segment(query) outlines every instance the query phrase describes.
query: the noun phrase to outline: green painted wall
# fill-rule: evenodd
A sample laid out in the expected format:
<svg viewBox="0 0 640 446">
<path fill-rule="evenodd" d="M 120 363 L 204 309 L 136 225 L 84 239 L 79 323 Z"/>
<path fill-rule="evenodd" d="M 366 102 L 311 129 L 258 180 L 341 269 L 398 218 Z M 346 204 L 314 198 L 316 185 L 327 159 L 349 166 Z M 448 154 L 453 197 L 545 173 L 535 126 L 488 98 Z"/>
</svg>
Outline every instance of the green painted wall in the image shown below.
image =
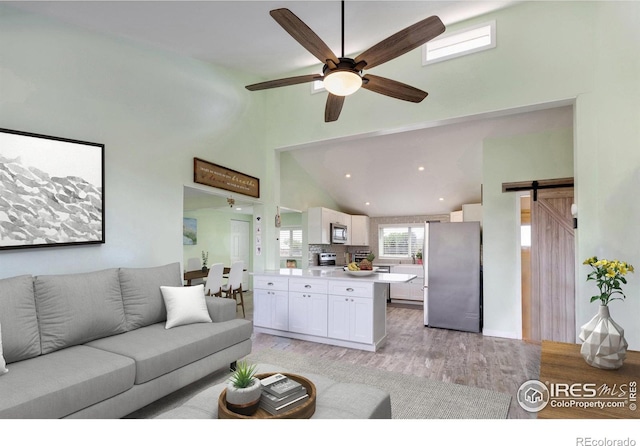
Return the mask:
<svg viewBox="0 0 640 446">
<path fill-rule="evenodd" d="M 493 19 L 497 20 L 497 48 L 440 63 L 422 66 L 421 49 L 419 48 L 371 70 L 372 74 L 391 78 L 427 91 L 429 95 L 421 104 L 412 104 L 363 90 L 347 98 L 339 120 L 333 123 L 323 123 L 326 94 L 311 94 L 307 84 L 265 91 L 270 111 L 268 118 L 268 142 L 271 147 L 287 147 L 340 137 L 391 131 L 414 126 L 419 127 L 435 121 L 575 97 L 593 86 L 593 50 L 597 42 L 595 29 L 598 16 L 597 2 L 527 2 L 450 26 L 448 30 L 453 31 Z M 309 69 L 298 73 L 308 73 Z"/>
<path fill-rule="evenodd" d="M 528 181 L 532 180 L 573 177 L 573 142 L 572 129 L 549 132 L 504 138 L 486 139 L 483 145 L 483 246 L 484 318 L 485 334 L 517 338 L 521 336 L 521 292 L 519 251 L 520 247 L 520 221 L 518 201 L 520 196 L 515 193 L 502 193 L 502 184 L 506 182 Z"/>
<path fill-rule="evenodd" d="M 195 218 L 197 221 L 197 245 L 183 245 L 183 265 L 186 265 L 188 258 L 195 257 L 201 259 L 202 251 L 208 252 L 208 266 L 217 263 L 222 263 L 227 266 L 231 266 L 231 231 L 230 226 L 232 220 L 247 221 L 250 225 L 250 242 L 253 237 L 252 216 L 232 212 L 208 209 L 202 209 L 195 211 L 184 211 L 184 217 L 189 218 Z M 249 247 L 251 254 L 253 251 L 253 245 L 251 242 Z M 247 270 L 252 271 L 252 265 L 248 265 Z"/>
<path fill-rule="evenodd" d="M 0 258 L 0 278 L 21 274 L 47 274 L 80 272 L 120 266 L 142 267 L 183 261 L 182 231 L 183 185 L 193 185 L 193 157 L 199 157 L 261 178 L 262 196 L 273 203 L 278 177 L 273 173 L 276 155 L 265 147 L 264 97 L 247 93 L 243 86 L 249 82 L 244 76 L 198 61 L 123 40 L 105 36 L 0 5 L 0 121 L 2 127 L 105 144 L 106 245 L 57 249 L 53 248 L 23 251 L 4 251 Z M 266 264 L 267 256 L 257 259 L 258 265 Z"/>
</svg>

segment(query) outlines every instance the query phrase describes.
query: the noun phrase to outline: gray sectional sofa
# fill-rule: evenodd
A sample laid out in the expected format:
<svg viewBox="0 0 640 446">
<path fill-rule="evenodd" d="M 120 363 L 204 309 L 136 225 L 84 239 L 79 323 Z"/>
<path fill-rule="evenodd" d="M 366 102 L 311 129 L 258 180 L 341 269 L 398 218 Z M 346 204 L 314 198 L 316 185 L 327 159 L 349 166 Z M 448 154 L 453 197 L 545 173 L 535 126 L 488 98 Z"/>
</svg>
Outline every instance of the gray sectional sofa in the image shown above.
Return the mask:
<svg viewBox="0 0 640 446">
<path fill-rule="evenodd" d="M 160 286 L 183 286 L 179 262 L 151 268 L 117 268 L 81 274 L 34 276 L 25 275 L 0 280 L 0 321 L 2 350 L 9 372 L 0 375 L 0 418 L 119 418 L 232 363 L 251 352 L 252 322 L 236 318 L 236 303 L 230 299 L 207 297 L 205 302 L 213 323 L 196 323 L 165 329 L 166 311 Z"/>
</svg>

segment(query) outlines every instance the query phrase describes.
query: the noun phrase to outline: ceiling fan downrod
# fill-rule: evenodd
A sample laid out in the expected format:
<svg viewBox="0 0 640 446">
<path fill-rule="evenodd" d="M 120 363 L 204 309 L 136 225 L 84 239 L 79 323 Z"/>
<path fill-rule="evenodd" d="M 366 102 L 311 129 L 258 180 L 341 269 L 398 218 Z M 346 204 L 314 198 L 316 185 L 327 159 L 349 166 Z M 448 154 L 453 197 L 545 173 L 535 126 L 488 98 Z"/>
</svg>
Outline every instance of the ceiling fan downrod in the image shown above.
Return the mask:
<svg viewBox="0 0 640 446">
<path fill-rule="evenodd" d="M 345 56 L 344 45 L 345 37 L 344 39 L 345 34 L 344 30 L 345 26 L 345 22 L 344 18 L 345 14 L 344 10 L 345 12 L 344 6 L 345 8 L 344 0 L 342 0 L 341 3 L 341 57 L 344 58 Z"/>
</svg>

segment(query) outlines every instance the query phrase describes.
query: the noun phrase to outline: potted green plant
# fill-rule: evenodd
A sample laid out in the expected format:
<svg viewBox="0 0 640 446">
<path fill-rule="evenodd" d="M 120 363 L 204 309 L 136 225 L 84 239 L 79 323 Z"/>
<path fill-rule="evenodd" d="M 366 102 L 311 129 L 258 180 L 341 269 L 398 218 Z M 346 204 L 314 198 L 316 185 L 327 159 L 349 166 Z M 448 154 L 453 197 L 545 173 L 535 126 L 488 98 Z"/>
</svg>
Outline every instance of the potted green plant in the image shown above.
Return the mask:
<svg viewBox="0 0 640 446">
<path fill-rule="evenodd" d="M 205 251 L 202 251 L 202 271 L 207 271 L 207 267 L 208 259 L 209 254 L 207 250 L 206 254 Z"/>
<path fill-rule="evenodd" d="M 260 380 L 255 375 L 256 365 L 249 365 L 245 360 L 237 363 L 236 369 L 228 381 L 226 389 L 226 404 L 228 409 L 239 414 L 250 416 L 254 414 L 258 409 L 262 392 L 262 386 Z"/>
<path fill-rule="evenodd" d="M 423 262 L 422 257 L 423 259 L 422 249 L 418 249 L 415 255 L 418 264 L 422 264 Z"/>
<path fill-rule="evenodd" d="M 624 337 L 624 329 L 614 322 L 610 315 L 608 304 L 614 300 L 624 300 L 626 297 L 622 290 L 622 285 L 628 283 L 624 275 L 634 272 L 634 267 L 628 263 L 617 260 L 598 259 L 594 256 L 585 260 L 582 264 L 590 266 L 592 270 L 587 276 L 587 281 L 595 281 L 600 294 L 592 296 L 590 302 L 600 301 L 599 311 L 591 320 L 581 327 L 579 337 L 583 342 L 581 349 L 581 353 L 586 362 L 595 367 L 605 369 L 616 369 L 621 367 L 626 357 L 627 343 Z"/>
</svg>

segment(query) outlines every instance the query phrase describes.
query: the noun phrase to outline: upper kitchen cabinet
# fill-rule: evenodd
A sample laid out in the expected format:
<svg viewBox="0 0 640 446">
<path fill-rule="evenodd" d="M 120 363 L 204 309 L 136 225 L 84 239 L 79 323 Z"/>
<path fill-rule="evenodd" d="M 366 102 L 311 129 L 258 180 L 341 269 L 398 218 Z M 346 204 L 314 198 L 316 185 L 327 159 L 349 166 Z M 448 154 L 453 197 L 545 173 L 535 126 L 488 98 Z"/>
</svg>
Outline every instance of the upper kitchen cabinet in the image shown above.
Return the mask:
<svg viewBox="0 0 640 446">
<path fill-rule="evenodd" d="M 482 227 L 482 206 L 479 202 L 475 204 L 466 204 L 462 205 L 462 210 L 456 211 L 450 213 L 450 222 L 466 222 L 475 221 L 479 222 Z"/>
<path fill-rule="evenodd" d="M 482 204 L 479 203 L 475 204 L 466 204 L 462 206 L 463 214 L 463 221 L 467 222 L 468 221 L 475 221 L 480 222 L 480 226 L 482 227 L 483 214 L 482 211 Z"/>
<path fill-rule="evenodd" d="M 308 244 L 331 244 L 330 224 L 337 223 L 347 227 L 347 245 L 351 244 L 351 216 L 347 214 L 327 208 L 320 207 L 308 208 Z"/>
<path fill-rule="evenodd" d="M 369 231 L 370 221 L 368 216 L 362 215 L 351 215 L 351 229 L 350 233 L 351 245 L 358 246 L 369 246 Z"/>
<path fill-rule="evenodd" d="M 461 209 L 460 211 L 456 211 L 450 212 L 450 222 L 463 222 L 463 212 Z"/>
</svg>

